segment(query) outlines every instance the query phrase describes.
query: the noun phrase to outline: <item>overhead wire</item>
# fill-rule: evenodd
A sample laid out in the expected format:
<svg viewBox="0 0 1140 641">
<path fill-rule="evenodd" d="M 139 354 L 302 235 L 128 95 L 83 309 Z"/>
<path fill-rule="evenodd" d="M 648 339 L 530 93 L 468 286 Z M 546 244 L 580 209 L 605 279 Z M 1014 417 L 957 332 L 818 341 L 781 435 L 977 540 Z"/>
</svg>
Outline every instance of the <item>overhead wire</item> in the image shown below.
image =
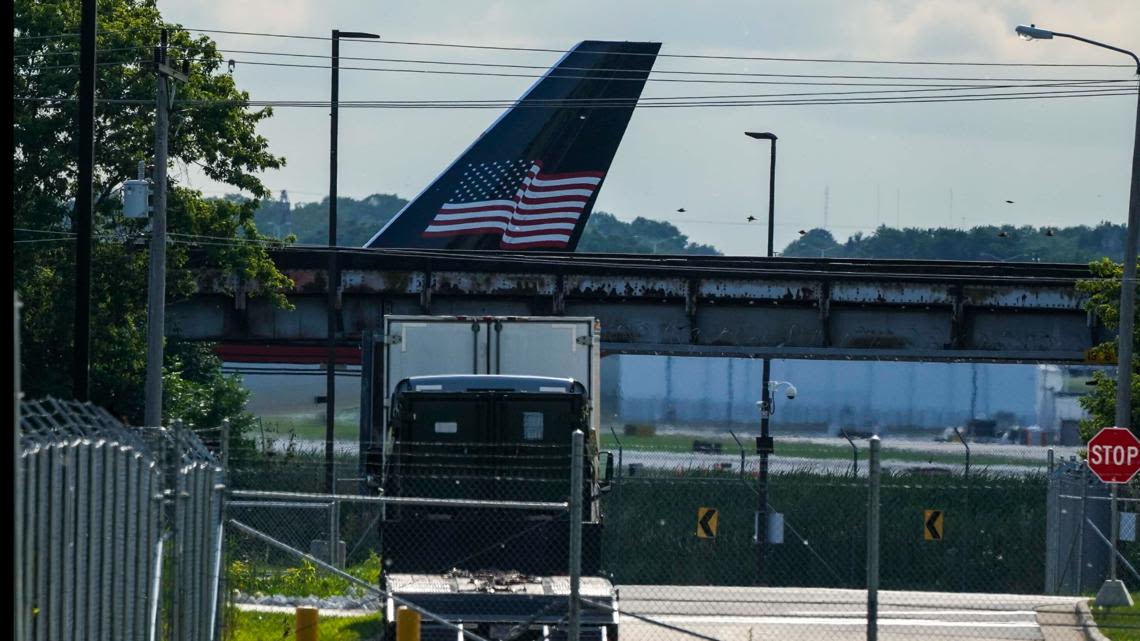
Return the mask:
<svg viewBox="0 0 1140 641">
<path fill-rule="evenodd" d="M 861 64 L 964 66 L 1007 67 L 1075 67 L 1098 68 L 1132 68 L 1132 65 L 1120 64 L 1076 63 L 1019 63 L 952 61 L 818 58 L 695 54 L 677 53 L 603 52 L 611 55 L 654 56 L 661 58 L 701 59 L 712 60 L 743 60 L 783 62 Z M 443 42 L 389 40 L 381 39 L 341 39 L 362 43 L 504 51 L 555 53 L 566 53 L 565 49 L 484 45 Z M 206 33 L 263 37 L 331 41 L 331 37 L 259 32 L 181 27 L 187 31 Z"/>
<path fill-rule="evenodd" d="M 604 51 L 609 55 L 640 56 L 682 59 L 840 64 L 991 67 L 1030 68 L 1099 68 L 1110 69 L 1119 68 L 1132 69 L 1130 64 L 1080 63 L 1037 63 L 917 60 L 841 58 L 823 58 L 672 53 L 614 52 Z M 538 53 L 552 53 L 563 54 L 567 50 L 555 48 L 481 45 L 462 43 L 401 40 L 340 38 L 340 40 L 379 45 L 413 46 Z M 332 37 L 324 36 L 198 28 L 172 25 L 168 28 L 206 34 L 219 34 L 302 40 L 330 41 Z M 78 33 L 65 33 L 34 36 L 15 36 L 19 40 L 78 37 Z"/>
<path fill-rule="evenodd" d="M 639 70 L 599 67 L 560 67 L 556 70 L 595 73 L 659 74 L 794 78 L 914 80 L 964 81 L 983 82 L 1072 82 L 1098 80 L 1087 78 L 1025 78 L 937 76 L 900 76 L 833 74 L 795 74 L 723 71 L 702 71 L 661 69 Z M 550 69 L 549 65 L 534 65 L 446 60 L 433 60 L 410 58 L 391 58 L 356 56 L 338 56 L 338 60 L 414 64 L 544 70 Z M 269 56 L 329 60 L 330 55 L 289 52 L 218 48 L 217 52 Z M 340 69 L 388 70 L 380 68 L 360 68 L 339 66 Z M 331 68 L 330 64 L 311 66 L 323 69 Z M 237 63 L 249 63 L 262 61 L 233 61 Z"/>
<path fill-rule="evenodd" d="M 1075 86 L 1045 90 L 975 93 L 904 95 L 863 95 L 870 92 L 830 92 L 770 94 L 774 98 L 743 100 L 701 100 L 662 102 L 625 101 L 596 104 L 574 103 L 567 105 L 556 102 L 534 104 L 526 100 L 495 102 L 469 102 L 461 100 L 415 101 L 347 101 L 338 103 L 339 108 L 352 109 L 453 109 L 556 108 L 570 107 L 585 110 L 638 107 L 642 109 L 763 107 L 767 106 L 854 105 L 971 102 L 1038 99 L 1081 98 L 1136 95 L 1136 89 L 1098 86 L 1086 87 Z M 175 100 L 175 105 L 187 108 L 243 107 L 308 108 L 327 108 L 332 104 L 325 100 L 187 100 Z M 74 103 L 76 98 L 25 96 L 13 97 L 14 102 L 45 103 Z M 153 101 L 146 99 L 107 99 L 99 101 L 102 105 L 150 105 Z"/>
</svg>

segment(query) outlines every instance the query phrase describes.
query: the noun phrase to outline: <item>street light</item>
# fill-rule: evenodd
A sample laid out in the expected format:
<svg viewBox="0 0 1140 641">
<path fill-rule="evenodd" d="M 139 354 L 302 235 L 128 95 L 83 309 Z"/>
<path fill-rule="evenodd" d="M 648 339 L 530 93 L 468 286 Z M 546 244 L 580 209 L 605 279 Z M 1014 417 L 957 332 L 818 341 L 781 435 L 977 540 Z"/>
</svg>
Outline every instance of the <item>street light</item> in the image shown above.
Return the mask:
<svg viewBox="0 0 1140 641">
<path fill-rule="evenodd" d="M 1134 141 L 1131 183 L 1121 297 L 1121 314 L 1119 338 L 1117 391 L 1115 413 L 1115 422 L 1118 427 L 1130 427 L 1131 410 L 1130 400 L 1131 359 L 1133 351 L 1132 338 L 1135 314 L 1136 270 L 1138 238 L 1140 234 L 1140 99 L 1137 103 L 1137 124 Z M 1034 25 L 1018 25 L 1014 31 L 1025 40 L 1050 39 L 1057 37 L 1069 38 L 1128 55 L 1137 63 L 1137 75 L 1140 75 L 1140 58 L 1133 52 L 1075 35 L 1038 28 Z"/>
<path fill-rule="evenodd" d="M 339 277 L 335 247 L 337 246 L 337 181 L 339 81 L 339 50 L 340 38 L 367 39 L 379 39 L 377 34 L 332 29 L 330 140 L 330 170 L 328 236 L 329 247 L 327 289 L 327 345 L 328 349 L 326 379 L 326 435 L 325 452 L 326 474 L 326 491 L 331 494 L 335 493 L 334 451 L 335 379 L 337 315 L 336 306 Z M 330 542 L 329 549 L 334 551 L 336 542 Z"/>
<path fill-rule="evenodd" d="M 772 258 L 774 254 L 774 182 L 776 162 L 776 148 L 777 136 L 769 132 L 745 132 L 745 135 L 753 139 L 768 140 L 771 142 L 771 147 L 769 181 L 769 210 L 768 223 L 767 256 Z"/>
<path fill-rule="evenodd" d="M 1121 288 L 1121 301 L 1118 343 L 1118 363 L 1115 417 L 1115 426 L 1130 428 L 1131 420 L 1131 399 L 1130 394 L 1135 310 L 1137 251 L 1140 238 L 1140 99 L 1138 99 L 1134 137 L 1131 183 L 1126 240 Z M 1131 598 L 1122 582 L 1117 580 L 1117 558 L 1118 517 L 1116 497 L 1117 489 L 1115 483 L 1112 487 L 1112 554 L 1109 579 L 1103 584 L 1097 596 L 1097 604 L 1104 606 L 1132 604 Z M 1038 28 L 1033 24 L 1016 26 L 1015 32 L 1025 40 L 1067 38 L 1128 55 L 1137 63 L 1136 73 L 1140 77 L 1140 58 L 1131 51 L 1075 35 Z"/>
<path fill-rule="evenodd" d="M 757 583 L 762 584 L 766 583 L 768 502 L 768 468 L 769 458 L 774 449 L 773 440 L 770 434 L 771 394 L 770 385 L 770 359 L 765 357 L 762 362 L 762 400 L 758 402 L 761 416 L 761 430 L 756 442 L 757 452 L 760 456 L 758 475 L 757 556 Z M 777 135 L 769 132 L 745 132 L 746 136 L 754 139 L 771 141 L 769 176 L 769 199 L 767 249 L 767 257 L 771 258 L 774 254 L 774 195 Z"/>
</svg>

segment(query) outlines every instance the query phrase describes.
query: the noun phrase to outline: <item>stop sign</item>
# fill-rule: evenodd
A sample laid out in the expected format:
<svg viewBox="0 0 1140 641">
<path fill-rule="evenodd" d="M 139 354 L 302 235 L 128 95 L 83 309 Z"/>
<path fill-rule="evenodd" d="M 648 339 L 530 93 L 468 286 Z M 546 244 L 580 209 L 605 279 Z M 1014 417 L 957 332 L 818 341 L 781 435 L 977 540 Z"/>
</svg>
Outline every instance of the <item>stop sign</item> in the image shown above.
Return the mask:
<svg viewBox="0 0 1140 641">
<path fill-rule="evenodd" d="M 1091 471 L 1103 482 L 1120 484 L 1129 482 L 1140 469 L 1140 441 L 1129 429 L 1114 427 L 1106 427 L 1099 432 L 1088 442 L 1088 464 Z"/>
</svg>

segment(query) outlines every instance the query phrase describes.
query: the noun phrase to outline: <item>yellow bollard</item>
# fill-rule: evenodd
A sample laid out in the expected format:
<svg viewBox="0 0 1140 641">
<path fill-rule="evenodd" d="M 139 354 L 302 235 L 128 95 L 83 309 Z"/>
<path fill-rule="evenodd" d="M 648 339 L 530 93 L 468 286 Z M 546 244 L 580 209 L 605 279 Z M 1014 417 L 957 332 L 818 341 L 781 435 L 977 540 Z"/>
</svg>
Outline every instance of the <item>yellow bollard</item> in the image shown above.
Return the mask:
<svg viewBox="0 0 1140 641">
<path fill-rule="evenodd" d="M 318 609 L 310 607 L 296 607 L 295 614 L 296 641 L 318 641 Z"/>
<path fill-rule="evenodd" d="M 421 617 L 419 613 L 404 606 L 398 608 L 396 616 L 396 641 L 420 641 L 421 623 Z"/>
</svg>

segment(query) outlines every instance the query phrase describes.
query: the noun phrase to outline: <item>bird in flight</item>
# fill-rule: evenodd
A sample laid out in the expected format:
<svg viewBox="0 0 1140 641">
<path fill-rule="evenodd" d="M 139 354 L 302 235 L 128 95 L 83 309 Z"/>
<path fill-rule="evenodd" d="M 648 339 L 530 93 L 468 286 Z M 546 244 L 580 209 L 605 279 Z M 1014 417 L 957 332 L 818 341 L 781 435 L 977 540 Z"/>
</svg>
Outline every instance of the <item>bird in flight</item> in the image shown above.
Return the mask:
<svg viewBox="0 0 1140 641">
<path fill-rule="evenodd" d="M 807 231 L 802 229 L 798 231 L 798 234 L 802 236 L 802 235 L 806 235 Z"/>
<path fill-rule="evenodd" d="M 750 216 L 747 217 L 747 221 L 750 222 L 752 222 L 756 220 L 756 217 L 750 215 Z"/>
<path fill-rule="evenodd" d="M 686 212 L 686 209 L 682 207 L 676 210 L 678 213 L 682 213 Z"/>
<path fill-rule="evenodd" d="M 1004 201 L 1008 204 L 1014 204 L 1014 201 L 1010 200 L 1006 200 Z"/>
</svg>

